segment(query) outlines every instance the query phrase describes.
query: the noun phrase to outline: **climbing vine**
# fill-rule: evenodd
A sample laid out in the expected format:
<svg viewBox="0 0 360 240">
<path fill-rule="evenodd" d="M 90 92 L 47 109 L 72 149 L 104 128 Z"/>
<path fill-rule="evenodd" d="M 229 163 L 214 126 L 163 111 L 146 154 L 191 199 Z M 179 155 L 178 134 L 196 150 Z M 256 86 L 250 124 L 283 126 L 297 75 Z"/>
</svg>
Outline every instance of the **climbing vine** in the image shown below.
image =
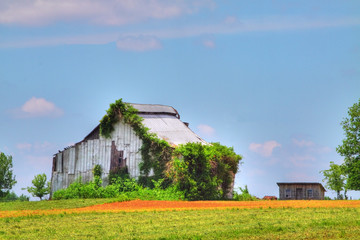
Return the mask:
<svg viewBox="0 0 360 240">
<path fill-rule="evenodd" d="M 238 170 L 238 166 L 242 158 L 242 157 L 234 152 L 233 148 L 224 146 L 218 143 L 212 143 L 208 145 L 204 145 L 200 143 L 186 143 L 188 144 L 179 145 L 174 151 L 174 158 L 168 163 L 166 172 L 167 176 L 175 185 L 178 189 L 184 192 L 186 199 L 195 200 L 224 199 L 230 197 L 231 191 L 232 190 L 231 185 Z"/>
<path fill-rule="evenodd" d="M 143 143 L 141 148 L 142 162 L 140 165 L 140 170 L 143 176 L 138 179 L 143 185 L 151 185 L 153 180 L 157 180 L 165 177 L 164 172 L 166 164 L 171 158 L 173 149 L 170 146 L 165 140 L 159 139 L 155 133 L 151 133 L 147 127 L 142 123 L 143 119 L 137 114 L 138 110 L 128 103 L 124 103 L 121 98 L 114 103 L 110 104 L 110 108 L 107 110 L 107 114 L 100 120 L 100 135 L 106 138 L 110 138 L 111 134 L 114 129 L 114 124 L 121 120 L 125 123 L 130 125 L 135 132 L 136 135 L 141 139 Z M 154 172 L 154 176 L 150 179 L 148 176 L 152 168 Z"/>
<path fill-rule="evenodd" d="M 138 181 L 145 186 L 152 186 L 153 180 L 166 179 L 162 183 L 165 187 L 172 182 L 179 190 L 183 191 L 187 199 L 214 199 L 225 198 L 229 193 L 233 179 L 238 170 L 238 166 L 242 158 L 241 156 L 236 154 L 232 148 L 215 143 L 204 145 L 200 143 L 188 143 L 175 148 L 171 147 L 167 141 L 158 138 L 156 134 L 149 132 L 149 129 L 142 124 L 143 119 L 138 114 L 138 110 L 128 103 L 124 103 L 121 98 L 114 103 L 110 104 L 110 108 L 100 122 L 100 134 L 104 137 L 109 138 L 114 128 L 114 124 L 120 120 L 131 126 L 135 133 L 143 142 L 141 149 L 142 161 L 140 164 L 140 170 L 142 174 Z M 154 175 L 150 177 L 150 172 L 153 168 Z"/>
</svg>

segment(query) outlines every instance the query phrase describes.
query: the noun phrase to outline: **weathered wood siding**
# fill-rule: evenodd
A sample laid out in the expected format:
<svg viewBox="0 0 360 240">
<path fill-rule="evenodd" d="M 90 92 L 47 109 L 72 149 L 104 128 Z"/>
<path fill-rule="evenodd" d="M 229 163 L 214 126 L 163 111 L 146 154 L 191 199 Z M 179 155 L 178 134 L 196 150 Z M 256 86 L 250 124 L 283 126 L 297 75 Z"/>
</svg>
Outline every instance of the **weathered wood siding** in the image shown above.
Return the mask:
<svg viewBox="0 0 360 240">
<path fill-rule="evenodd" d="M 81 177 L 83 182 L 91 181 L 93 178 L 92 170 L 94 166 L 98 164 L 102 166 L 103 172 L 102 177 L 104 184 L 107 184 L 111 163 L 111 156 L 114 151 L 114 147 L 117 152 L 122 152 L 122 157 L 127 160 L 124 163 L 128 168 L 130 176 L 136 178 L 140 176 L 139 164 L 142 159 L 139 150 L 142 145 L 142 141 L 128 124 L 123 124 L 122 122 L 118 122 L 114 127 L 115 128 L 111 135 L 111 138 L 107 139 L 100 136 L 98 139 L 93 139 L 85 140 L 59 153 L 55 154 L 53 170 L 51 182 L 52 182 L 52 193 L 60 189 L 66 188 L 73 182 Z M 120 156 L 115 156 L 115 158 Z"/>
<path fill-rule="evenodd" d="M 279 199 L 282 200 L 308 200 L 306 199 L 323 200 L 324 198 L 324 192 L 320 185 L 318 184 L 288 184 L 284 185 L 280 185 L 279 188 Z M 288 195 L 287 197 L 287 190 L 291 190 L 288 193 L 291 192 L 290 193 L 289 197 Z M 308 190 L 312 190 L 312 194 L 309 195 L 309 194 Z"/>
</svg>

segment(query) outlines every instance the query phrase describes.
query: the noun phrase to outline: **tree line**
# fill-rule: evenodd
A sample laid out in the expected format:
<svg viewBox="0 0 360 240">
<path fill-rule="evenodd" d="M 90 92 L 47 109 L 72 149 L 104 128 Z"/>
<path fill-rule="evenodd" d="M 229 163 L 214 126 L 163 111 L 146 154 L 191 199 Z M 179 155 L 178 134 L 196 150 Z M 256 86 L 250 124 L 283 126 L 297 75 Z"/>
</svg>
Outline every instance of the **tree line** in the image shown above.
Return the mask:
<svg viewBox="0 0 360 240">
<path fill-rule="evenodd" d="M 22 194 L 19 198 L 14 192 L 9 192 L 12 188 L 17 182 L 15 179 L 12 168 L 13 168 L 12 157 L 11 155 L 6 155 L 2 152 L 0 152 L 0 200 L 7 201 L 16 200 L 25 201 L 29 201 L 29 197 Z M 41 201 L 42 198 L 50 192 L 50 184 L 47 180 L 46 174 L 37 174 L 32 181 L 33 186 L 24 188 L 22 190 L 26 190 L 30 193 L 35 197 L 39 197 Z"/>
<path fill-rule="evenodd" d="M 348 116 L 341 123 L 344 133 L 345 137 L 342 142 L 342 144 L 337 147 L 336 150 L 343 158 L 344 156 L 344 162 L 341 164 L 335 164 L 334 162 L 330 162 L 330 168 L 326 170 L 320 171 L 324 176 L 324 180 L 326 183 L 326 187 L 337 192 L 337 199 L 348 199 L 347 192 L 349 190 L 360 190 L 360 98 L 359 102 L 354 104 L 348 110 Z M 342 191 L 345 194 L 341 194 Z"/>
</svg>

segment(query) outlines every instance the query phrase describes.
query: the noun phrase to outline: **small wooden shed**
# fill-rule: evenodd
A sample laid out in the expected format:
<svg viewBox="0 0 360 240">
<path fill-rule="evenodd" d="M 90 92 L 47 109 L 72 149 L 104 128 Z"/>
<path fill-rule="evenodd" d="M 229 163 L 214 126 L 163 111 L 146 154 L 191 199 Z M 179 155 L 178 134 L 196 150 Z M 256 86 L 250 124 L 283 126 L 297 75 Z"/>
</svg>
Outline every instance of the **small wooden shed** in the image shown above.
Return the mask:
<svg viewBox="0 0 360 240">
<path fill-rule="evenodd" d="M 278 182 L 277 184 L 279 187 L 279 200 L 324 200 L 324 195 L 326 191 L 322 184 L 321 183 L 313 182 Z"/>
</svg>

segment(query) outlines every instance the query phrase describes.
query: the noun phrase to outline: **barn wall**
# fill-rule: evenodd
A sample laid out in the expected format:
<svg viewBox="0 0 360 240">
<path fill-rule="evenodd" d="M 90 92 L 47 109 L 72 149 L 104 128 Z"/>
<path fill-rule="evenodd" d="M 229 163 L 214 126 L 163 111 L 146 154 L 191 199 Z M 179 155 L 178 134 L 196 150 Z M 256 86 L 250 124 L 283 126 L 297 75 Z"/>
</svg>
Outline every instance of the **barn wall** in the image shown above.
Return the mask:
<svg viewBox="0 0 360 240">
<path fill-rule="evenodd" d="M 142 159 L 141 154 L 139 150 L 142 144 L 141 140 L 129 125 L 118 122 L 115 126 L 110 138 L 106 139 L 100 136 L 99 139 L 92 139 L 81 142 L 61 152 L 57 153 L 54 157 L 52 177 L 52 193 L 60 189 L 66 188 L 73 182 L 81 177 L 83 182 L 91 181 L 93 178 L 92 170 L 94 166 L 98 164 L 102 166 L 103 172 L 102 177 L 104 184 L 107 184 L 108 180 L 107 178 L 110 170 L 111 160 L 111 154 L 112 144 L 114 143 L 117 151 L 123 151 L 123 158 L 126 159 L 126 165 L 128 168 L 130 176 L 136 178 L 140 176 L 139 164 Z"/>
</svg>

